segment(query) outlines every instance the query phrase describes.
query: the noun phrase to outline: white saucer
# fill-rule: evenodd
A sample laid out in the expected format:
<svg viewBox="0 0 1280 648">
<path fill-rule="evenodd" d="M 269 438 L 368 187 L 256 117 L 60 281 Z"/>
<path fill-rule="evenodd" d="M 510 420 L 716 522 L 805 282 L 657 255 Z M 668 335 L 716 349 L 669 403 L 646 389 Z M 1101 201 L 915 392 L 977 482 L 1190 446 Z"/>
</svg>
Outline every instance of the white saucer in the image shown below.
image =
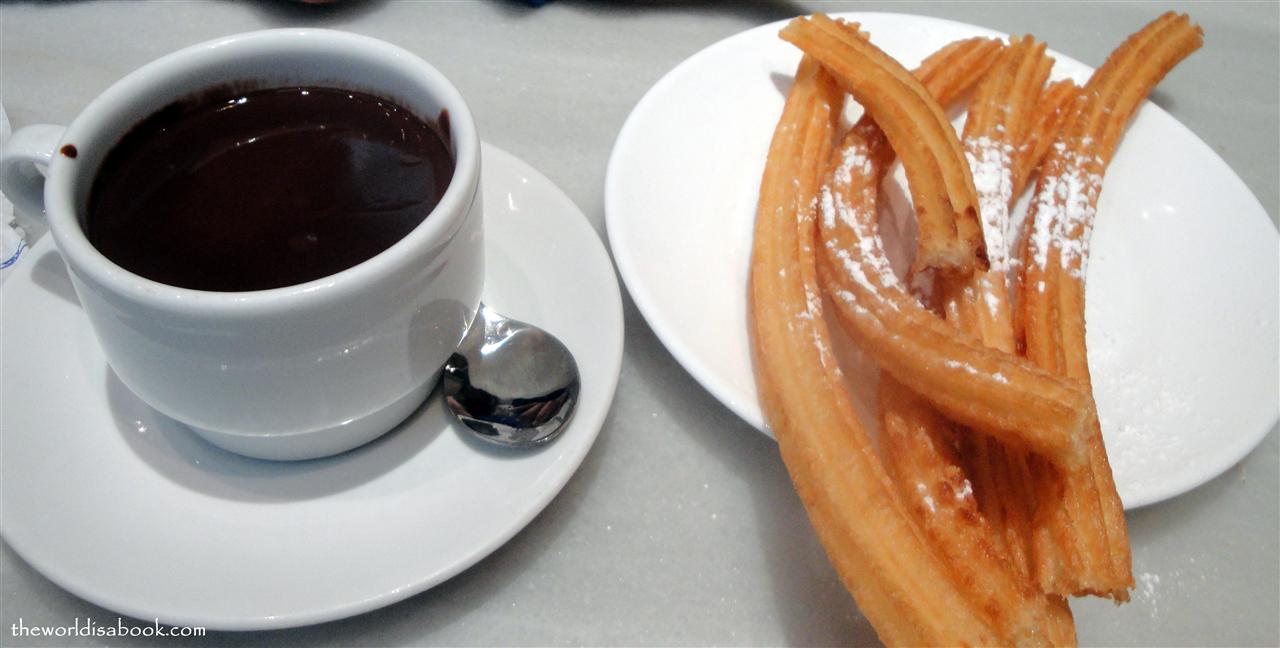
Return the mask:
<svg viewBox="0 0 1280 648">
<path fill-rule="evenodd" d="M 1280 394 L 1277 342 L 1278 251 L 1276 230 L 1261 205 L 1215 152 L 1160 108 L 1147 102 L 1132 123 L 1107 174 L 1098 209 L 1088 287 L 1088 345 L 1103 430 L 1121 498 L 1131 508 L 1170 498 L 1209 480 L 1245 456 L 1275 425 Z M 777 37 L 782 21 L 734 35 L 690 57 L 661 79 L 638 103 L 618 136 L 605 181 L 607 226 L 613 256 L 631 296 L 654 331 L 681 364 L 728 408 L 767 434 L 757 400 L 748 340 L 746 289 L 754 211 L 767 148 L 800 54 Z M 875 43 L 910 67 L 946 42 L 974 36 L 1005 36 L 991 30 L 929 17 L 868 13 L 841 15 L 862 24 Z M 1092 68 L 1052 51 L 1057 61 L 1053 77 L 1087 80 Z"/>
<path fill-rule="evenodd" d="M 223 452 L 144 406 L 110 372 L 74 296 L 59 255 L 47 236 L 3 287 L 0 407 L 0 531 L 17 553 L 55 583 L 92 602 L 122 614 L 171 624 L 240 630 L 290 627 L 335 619 L 388 605 L 434 586 L 476 563 L 511 538 L 543 509 L 570 478 L 594 442 L 612 401 L 620 370 L 623 336 L 620 291 L 600 239 L 573 202 L 544 176 L 509 154 L 486 144 L 483 153 L 487 277 L 483 301 L 503 313 L 544 327 L 562 339 L 576 356 L 582 376 L 581 400 L 570 426 L 556 442 L 531 454 L 500 452 L 479 446 L 451 426 L 437 394 L 402 426 L 369 445 L 330 459 L 296 463 L 261 462 Z"/>
</svg>

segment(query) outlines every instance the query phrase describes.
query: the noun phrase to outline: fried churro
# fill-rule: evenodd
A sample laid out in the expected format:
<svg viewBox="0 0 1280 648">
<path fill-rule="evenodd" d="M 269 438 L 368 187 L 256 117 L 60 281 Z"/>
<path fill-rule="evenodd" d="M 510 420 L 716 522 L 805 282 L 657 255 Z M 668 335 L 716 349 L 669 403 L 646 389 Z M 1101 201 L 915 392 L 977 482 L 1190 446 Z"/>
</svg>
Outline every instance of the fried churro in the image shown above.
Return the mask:
<svg viewBox="0 0 1280 648">
<path fill-rule="evenodd" d="M 918 303 L 899 282 L 888 261 L 879 238 L 875 206 L 879 180 L 884 172 L 882 156 L 872 151 L 854 129 L 846 138 L 828 188 L 822 191 L 823 280 L 836 305 L 840 323 L 890 374 L 919 392 L 952 420 L 983 430 L 1014 446 L 1031 448 L 1069 467 L 1083 463 L 1083 428 L 1087 415 L 1088 396 L 1077 386 L 1053 376 L 1018 357 L 985 348 L 979 341 L 955 330 Z M 867 114 L 881 126 L 887 117 L 899 131 L 911 132 L 913 122 L 942 112 L 928 91 L 904 89 L 899 75 L 867 76 L 862 93 L 908 95 L 934 107 L 906 116 L 884 102 L 866 103 Z M 958 148 L 938 147 L 948 158 L 947 166 L 968 166 Z M 902 158 L 910 179 L 913 164 L 929 165 L 933 157 Z M 816 16 L 813 23 L 799 18 L 783 30 L 784 39 L 791 26 L 818 24 Z M 885 129 L 889 142 L 900 155 L 902 145 Z M 827 56 L 842 56 L 846 48 L 834 46 Z M 977 204 L 971 184 L 964 203 Z M 888 59 L 881 51 L 875 60 Z M 826 52 L 827 44 L 814 47 Z M 832 70 L 838 80 L 842 72 Z"/>
<path fill-rule="evenodd" d="M 1202 31 L 1185 16 L 1168 12 L 1128 38 L 1093 75 L 1074 105 L 1074 110 L 1042 166 L 1031 208 L 1020 306 L 1027 357 L 1040 366 L 1089 387 L 1084 318 L 1084 286 L 1089 240 L 1103 176 L 1125 126 L 1152 88 L 1180 61 L 1202 45 Z M 1036 486 L 1040 494 L 1061 492 L 1063 505 L 1038 516 L 1036 540 L 1037 576 L 1044 590 L 1064 594 L 1096 594 L 1126 600 L 1133 583 L 1130 552 L 1122 506 L 1115 488 L 1096 415 L 1088 423 L 1089 470 L 1060 474 L 1045 470 Z M 1087 516 L 1101 508 L 1100 522 Z"/>
<path fill-rule="evenodd" d="M 952 570 L 952 578 L 979 606 L 986 619 L 1000 632 L 1006 644 L 1022 646 L 1075 645 L 1075 633 L 1070 609 L 1061 598 L 1045 596 L 1026 575 L 1013 569 L 996 541 L 998 536 L 978 509 L 973 486 L 963 471 L 950 425 L 934 408 L 887 375 L 882 377 L 878 394 L 882 413 L 881 443 L 891 475 L 900 488 L 935 550 L 942 554 Z"/>
<path fill-rule="evenodd" d="M 1042 44 L 1029 37 L 1011 39 L 1008 47 L 988 39 L 960 40 L 926 59 L 913 74 L 873 45 L 859 26 L 818 15 L 793 20 L 780 34 L 805 52 L 771 143 L 758 202 L 749 289 L 752 347 L 763 409 L 815 530 L 837 571 L 882 639 L 889 644 L 1074 645 L 1074 626 L 1065 595 L 1098 594 L 1125 601 L 1133 582 L 1124 518 L 1102 442 L 1085 353 L 1083 301 L 1088 242 L 1102 176 L 1128 120 L 1160 77 L 1200 45 L 1201 33 L 1185 16 L 1166 14 L 1118 47 L 1082 90 L 1067 80 L 1044 86 L 1053 64 Z M 919 230 L 912 273 L 935 278 L 931 309 L 921 304 L 892 269 L 878 233 L 878 187 L 895 158 L 903 160 Z M 883 429 L 878 447 L 861 427 L 830 342 L 824 291 L 838 323 L 883 370 L 878 401 Z M 1021 245 L 1012 236 L 1010 208 L 1034 174 L 1039 179 Z M 962 139 L 956 136 L 941 108 L 977 83 Z M 842 138 L 836 135 L 846 91 L 861 103 L 866 113 Z"/>
<path fill-rule="evenodd" d="M 1083 461 L 1082 429 L 1086 419 L 1087 396 L 1076 386 L 1036 368 L 1021 358 L 983 347 L 979 341 L 954 329 L 914 299 L 894 274 L 879 238 L 876 211 L 877 184 L 882 172 L 868 155 L 865 144 L 846 137 L 839 162 L 821 196 L 824 247 L 820 266 L 827 291 L 833 298 L 841 325 L 890 374 L 922 395 L 954 421 L 983 430 L 1012 445 L 1034 449 L 1071 467 Z"/>
<path fill-rule="evenodd" d="M 1050 84 L 1042 91 L 1035 107 L 1030 130 L 1021 138 L 1022 144 L 1014 151 L 1012 186 L 1012 195 L 1015 199 L 1024 192 L 1032 174 L 1044 158 L 1070 112 L 1070 108 L 1081 90 L 1072 80 L 1064 79 Z"/>
<path fill-rule="evenodd" d="M 779 35 L 822 63 L 848 93 L 852 94 L 875 118 L 899 158 L 903 159 L 919 225 L 915 268 L 967 272 L 986 265 L 973 183 L 956 135 L 936 101 L 908 70 L 856 32 L 856 25 L 841 24 L 819 13 L 811 17 L 792 20 Z"/>
<path fill-rule="evenodd" d="M 1023 194 L 1033 174 L 1043 161 L 1063 124 L 1071 113 L 1072 106 L 1080 92 L 1080 88 L 1071 80 L 1062 80 L 1052 83 L 1043 91 L 1036 105 L 1031 128 L 1013 155 L 1012 196 L 1015 201 Z M 1025 234 L 1027 227 L 1013 229 L 1009 232 L 1013 237 L 1010 271 L 1006 275 L 1010 296 L 1014 342 L 1020 350 L 1023 346 L 1024 328 L 1022 320 L 1022 309 L 1018 307 L 1023 276 L 1022 261 L 1026 254 L 1027 238 Z"/>
<path fill-rule="evenodd" d="M 982 450 L 967 463 L 982 495 L 982 512 L 958 452 L 959 439 L 949 423 L 931 405 L 912 394 L 886 374 L 880 380 L 883 445 L 889 467 L 906 498 L 914 498 L 920 524 L 951 565 L 957 582 L 981 603 L 991 622 L 1017 645 L 1074 645 L 1074 626 L 1070 610 L 1063 598 L 1042 594 L 1029 575 L 1030 514 L 1023 501 L 1031 493 L 1029 477 L 1002 471 L 1005 449 L 988 437 L 961 430 L 966 445 Z M 1012 191 L 1013 153 L 1029 130 L 1033 109 L 1051 67 L 1043 44 L 1024 38 L 1013 39 L 981 82 L 970 103 L 963 142 L 974 176 L 991 269 L 966 276 L 943 275 L 937 285 L 948 323 L 979 338 L 986 345 L 1009 354 L 1014 351 L 1005 280 L 1009 257 L 1005 242 Z"/>
<path fill-rule="evenodd" d="M 984 645 L 1000 641 L 966 596 L 949 582 L 946 566 L 930 548 L 902 505 L 851 405 L 830 347 L 815 270 L 814 246 L 816 235 L 814 204 L 823 168 L 827 161 L 843 97 L 832 79 L 808 56 L 801 63 L 771 144 L 762 182 L 755 229 L 749 293 L 756 370 L 766 416 L 778 439 L 781 453 L 815 529 L 839 575 L 885 643 L 913 645 L 956 644 Z"/>
<path fill-rule="evenodd" d="M 964 277 L 942 276 L 936 285 L 947 322 L 979 339 L 985 346 L 1012 355 L 1016 350 L 1007 280 L 1012 258 L 1007 240 L 1011 232 L 1009 211 L 1015 196 L 1016 155 L 1032 134 L 1052 140 L 1045 124 L 1036 122 L 1036 107 L 1053 61 L 1045 55 L 1045 45 L 1027 37 L 1011 40 L 1011 44 L 976 91 L 968 113 L 963 140 L 975 178 L 991 269 Z M 992 527 L 1013 569 L 1029 581 L 1032 561 L 1032 518 L 1036 507 L 1026 449 L 1009 447 L 985 435 L 966 435 L 966 466 L 977 485 L 979 508 Z"/>
</svg>

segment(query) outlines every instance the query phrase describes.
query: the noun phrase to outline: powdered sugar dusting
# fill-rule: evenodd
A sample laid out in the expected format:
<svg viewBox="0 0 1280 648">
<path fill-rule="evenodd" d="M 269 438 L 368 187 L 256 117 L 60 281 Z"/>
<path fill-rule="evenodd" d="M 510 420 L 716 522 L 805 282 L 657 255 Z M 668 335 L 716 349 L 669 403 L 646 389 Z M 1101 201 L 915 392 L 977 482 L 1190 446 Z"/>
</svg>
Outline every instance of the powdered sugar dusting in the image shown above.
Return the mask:
<svg viewBox="0 0 1280 648">
<path fill-rule="evenodd" d="M 838 365 L 833 352 L 826 336 L 826 327 L 822 324 L 823 312 L 822 298 L 813 284 L 806 282 L 804 288 L 806 302 L 803 310 L 796 313 L 796 318 L 807 321 L 814 345 L 819 355 L 820 361 L 824 368 L 829 369 L 835 368 L 839 372 Z"/>
<path fill-rule="evenodd" d="M 994 292 L 990 290 L 986 290 L 983 294 L 983 299 L 990 312 L 994 315 L 999 313 L 1001 306 L 1001 301 Z"/>
<path fill-rule="evenodd" d="M 820 318 L 822 314 L 822 300 L 812 285 L 806 284 L 805 289 L 807 312 L 813 317 Z"/>
<path fill-rule="evenodd" d="M 1158 618 L 1157 586 L 1160 584 L 1160 575 L 1148 572 L 1142 572 L 1137 578 L 1140 588 L 1139 596 L 1151 604 L 1151 618 Z"/>
<path fill-rule="evenodd" d="M 1009 264 L 1009 205 L 1012 195 L 1012 147 L 1005 142 L 984 136 L 965 140 L 965 154 L 971 170 L 975 188 L 978 194 L 982 228 L 988 257 L 992 270 L 1005 273 Z"/>
<path fill-rule="evenodd" d="M 1059 142 L 1054 145 L 1058 156 L 1045 167 L 1051 171 L 1041 179 L 1032 206 L 1034 217 L 1030 245 L 1032 262 L 1042 269 L 1047 267 L 1050 249 L 1057 249 L 1061 266 L 1072 276 L 1083 280 L 1087 269 L 1088 249 L 1094 219 L 1097 200 L 1102 184 L 1102 174 L 1091 171 L 1102 167 L 1102 159 L 1065 150 L 1065 145 Z M 1087 138 L 1081 142 L 1087 147 Z"/>
<path fill-rule="evenodd" d="M 836 178 L 851 178 L 855 166 L 861 174 L 868 175 L 874 171 L 871 161 L 865 154 L 865 147 L 859 146 L 850 146 L 844 150 L 840 165 L 832 172 Z M 838 214 L 844 222 L 848 223 L 851 216 L 846 209 L 836 210 L 833 203 L 828 202 L 831 198 L 829 187 L 824 186 L 822 192 L 823 224 L 826 229 L 834 229 L 836 222 L 835 220 Z"/>
<path fill-rule="evenodd" d="M 866 212 L 867 208 L 874 209 L 876 188 L 873 182 L 866 182 L 861 201 L 855 203 L 837 199 L 836 193 L 830 184 L 822 186 L 819 203 L 822 214 L 822 222 L 825 228 L 834 230 L 839 224 L 849 229 L 857 236 L 857 258 L 848 250 L 838 247 L 835 240 L 828 240 L 827 247 L 840 261 L 849 277 L 872 294 L 879 294 L 882 287 L 897 286 L 898 279 L 884 250 L 880 239 L 874 230 L 875 214 Z M 833 172 L 833 182 L 845 185 L 851 184 L 855 172 L 865 176 L 873 176 L 875 169 L 863 146 L 846 147 L 840 163 Z M 891 307 L 896 308 L 897 304 L 889 302 Z"/>
<path fill-rule="evenodd" d="M 794 332 L 793 323 L 798 323 L 802 331 L 807 327 L 822 366 L 830 371 L 833 367 L 838 375 L 839 369 L 827 337 L 827 330 L 823 321 L 823 300 L 813 276 L 800 272 L 805 298 L 804 304 L 798 307 L 792 322 L 788 322 L 788 329 Z M 819 196 L 814 195 L 798 213 L 798 218 L 802 230 L 810 230 L 816 223 Z M 813 239 L 802 237 L 800 245 L 805 254 L 811 262 L 813 251 Z"/>
</svg>

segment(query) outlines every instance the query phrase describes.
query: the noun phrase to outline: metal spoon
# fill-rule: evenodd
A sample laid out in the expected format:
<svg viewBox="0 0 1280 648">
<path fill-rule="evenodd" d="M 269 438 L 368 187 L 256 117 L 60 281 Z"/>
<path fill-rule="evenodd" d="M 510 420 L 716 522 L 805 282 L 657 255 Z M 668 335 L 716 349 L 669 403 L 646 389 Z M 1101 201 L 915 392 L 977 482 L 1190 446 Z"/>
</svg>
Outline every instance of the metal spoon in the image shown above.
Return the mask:
<svg viewBox="0 0 1280 648">
<path fill-rule="evenodd" d="M 572 355 L 562 342 L 549 333 L 535 326 L 503 316 L 482 303 L 476 318 L 457 350 L 445 364 L 441 380 L 446 403 L 455 416 L 481 439 L 501 446 L 523 448 L 547 444 L 558 436 L 573 413 L 580 389 L 579 371 Z"/>
</svg>

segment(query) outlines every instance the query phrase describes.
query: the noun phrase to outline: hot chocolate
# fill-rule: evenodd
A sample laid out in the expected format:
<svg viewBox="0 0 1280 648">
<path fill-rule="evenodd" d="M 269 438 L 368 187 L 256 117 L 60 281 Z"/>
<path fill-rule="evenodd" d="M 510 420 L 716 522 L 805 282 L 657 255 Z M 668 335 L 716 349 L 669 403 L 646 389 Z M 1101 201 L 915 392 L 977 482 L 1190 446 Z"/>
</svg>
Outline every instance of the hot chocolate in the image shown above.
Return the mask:
<svg viewBox="0 0 1280 648">
<path fill-rule="evenodd" d="M 320 87 L 294 87 L 245 91 L 217 90 L 168 106 L 133 128 L 108 154 L 94 179 L 85 226 L 91 243 L 109 259 L 133 273 L 168 285 L 209 291 L 250 291 L 294 285 L 333 274 L 369 259 L 399 241 L 427 217 L 449 185 L 454 168 L 445 115 L 439 124 L 421 119 L 389 100 L 358 92 Z"/>
</svg>

